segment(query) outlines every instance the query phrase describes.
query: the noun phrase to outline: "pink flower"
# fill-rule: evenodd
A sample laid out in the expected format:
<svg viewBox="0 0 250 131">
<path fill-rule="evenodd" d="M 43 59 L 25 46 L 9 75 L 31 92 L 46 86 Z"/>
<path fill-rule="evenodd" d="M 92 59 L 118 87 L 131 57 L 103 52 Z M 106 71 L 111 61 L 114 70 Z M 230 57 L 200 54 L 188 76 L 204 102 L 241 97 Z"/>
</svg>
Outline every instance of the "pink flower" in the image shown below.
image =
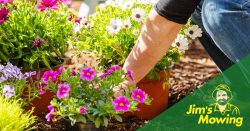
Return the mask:
<svg viewBox="0 0 250 131">
<path fill-rule="evenodd" d="M 81 106 L 79 109 L 79 113 L 82 114 L 86 114 L 87 113 L 86 110 L 85 106 Z"/>
<path fill-rule="evenodd" d="M 72 4 L 72 0 L 61 0 L 62 3 L 69 6 L 70 5 Z"/>
<path fill-rule="evenodd" d="M 122 68 L 118 65 L 115 65 L 110 68 L 110 69 L 114 71 L 120 70 Z"/>
<path fill-rule="evenodd" d="M 64 68 L 64 66 L 60 66 L 58 70 L 59 71 L 56 71 L 57 76 L 58 75 L 61 75 Z"/>
<path fill-rule="evenodd" d="M 71 13 L 68 19 L 68 21 L 71 21 L 74 17 L 73 13 L 72 15 Z"/>
<path fill-rule="evenodd" d="M 48 122 L 50 121 L 53 114 L 55 110 L 55 108 L 53 106 L 49 105 L 48 108 L 49 112 L 50 111 L 45 117 Z"/>
<path fill-rule="evenodd" d="M 40 11 L 47 10 L 45 9 L 52 10 L 53 9 L 54 10 L 59 8 L 59 5 L 56 3 L 59 1 L 55 0 L 42 0 L 37 7 Z"/>
<path fill-rule="evenodd" d="M 11 10 L 7 9 L 4 7 L 5 8 L 1 8 L 0 11 L 0 24 L 2 24 L 7 20 L 9 19 L 8 15 L 10 11 Z"/>
<path fill-rule="evenodd" d="M 71 87 L 67 84 L 59 84 L 59 87 L 57 88 L 59 88 L 57 92 L 57 97 L 60 99 L 65 98 L 69 96 L 70 88 Z"/>
<path fill-rule="evenodd" d="M 57 80 L 57 72 L 55 72 L 51 70 L 47 71 L 44 73 L 42 78 L 45 83 L 48 83 L 48 81 L 56 82 Z"/>
<path fill-rule="evenodd" d="M 82 17 L 78 17 L 75 19 L 75 23 L 81 24 L 80 23 L 82 19 Z"/>
<path fill-rule="evenodd" d="M 96 71 L 95 70 L 89 67 L 87 68 L 83 68 L 81 71 L 80 78 L 83 80 L 89 81 L 93 81 L 94 79 L 94 75 L 95 77 Z"/>
<path fill-rule="evenodd" d="M 146 99 L 146 94 L 143 90 L 139 89 L 136 89 L 132 91 L 132 97 L 131 95 L 132 99 L 133 99 L 137 101 L 139 103 L 144 103 Z"/>
<path fill-rule="evenodd" d="M 129 78 L 133 81 L 134 81 L 133 72 L 132 70 L 127 70 L 127 74 Z"/>
<path fill-rule="evenodd" d="M 71 70 L 71 75 L 74 76 L 78 75 L 77 74 L 77 73 L 74 69 L 72 72 Z"/>
<path fill-rule="evenodd" d="M 46 90 L 43 88 L 48 85 L 44 83 L 39 83 L 40 89 L 39 95 L 42 95 L 46 93 Z"/>
<path fill-rule="evenodd" d="M 128 111 L 130 106 L 130 102 L 129 102 L 128 98 L 124 97 L 125 96 L 121 96 L 117 98 L 116 98 L 113 103 L 114 107 L 115 110 L 118 111 Z"/>
<path fill-rule="evenodd" d="M 13 0 L 0 0 L 0 4 L 8 4 L 13 2 Z"/>
</svg>

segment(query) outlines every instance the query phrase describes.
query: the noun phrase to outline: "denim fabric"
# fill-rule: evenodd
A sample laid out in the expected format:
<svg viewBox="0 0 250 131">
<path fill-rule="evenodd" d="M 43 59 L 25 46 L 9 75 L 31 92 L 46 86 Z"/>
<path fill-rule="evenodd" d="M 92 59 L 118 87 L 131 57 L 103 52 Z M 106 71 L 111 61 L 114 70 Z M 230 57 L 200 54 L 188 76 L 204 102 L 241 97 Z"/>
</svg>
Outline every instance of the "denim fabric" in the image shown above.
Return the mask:
<svg viewBox="0 0 250 131">
<path fill-rule="evenodd" d="M 202 1 L 195 11 L 192 16 L 193 21 L 205 30 L 201 39 L 204 46 L 215 62 L 222 70 L 230 66 L 230 61 L 236 62 L 250 53 L 250 0 L 204 0 L 204 2 Z M 223 56 L 220 50 L 226 55 L 227 56 Z M 214 43 L 208 39 L 211 39 L 215 42 Z M 216 49 L 217 47 L 221 50 Z"/>
</svg>

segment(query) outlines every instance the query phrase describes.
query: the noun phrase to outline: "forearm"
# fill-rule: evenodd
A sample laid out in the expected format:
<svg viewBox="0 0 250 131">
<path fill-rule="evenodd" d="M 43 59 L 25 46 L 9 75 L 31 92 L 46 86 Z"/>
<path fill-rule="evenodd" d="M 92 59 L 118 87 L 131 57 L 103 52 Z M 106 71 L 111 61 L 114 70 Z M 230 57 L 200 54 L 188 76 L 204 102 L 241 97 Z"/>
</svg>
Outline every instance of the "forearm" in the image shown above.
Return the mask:
<svg viewBox="0 0 250 131">
<path fill-rule="evenodd" d="M 134 47 L 126 60 L 123 68 L 127 70 L 128 69 L 133 71 L 134 73 L 134 82 L 136 83 L 142 79 L 154 66 L 164 55 L 169 48 L 176 37 L 178 33 L 182 26 L 182 25 L 169 21 L 159 15 L 154 10 L 150 12 L 150 13 L 143 28 L 135 46 Z"/>
</svg>

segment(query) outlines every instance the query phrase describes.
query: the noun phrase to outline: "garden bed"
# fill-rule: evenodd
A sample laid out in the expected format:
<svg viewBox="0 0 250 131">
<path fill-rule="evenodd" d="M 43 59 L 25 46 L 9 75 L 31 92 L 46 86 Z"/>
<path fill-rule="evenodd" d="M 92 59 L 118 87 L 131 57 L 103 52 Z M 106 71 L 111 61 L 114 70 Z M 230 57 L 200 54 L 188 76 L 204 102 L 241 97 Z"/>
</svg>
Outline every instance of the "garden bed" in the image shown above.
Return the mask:
<svg viewBox="0 0 250 131">
<path fill-rule="evenodd" d="M 197 46 L 194 46 L 194 47 L 187 51 L 185 55 L 181 60 L 180 62 L 175 64 L 171 71 L 170 83 L 170 87 L 169 106 L 171 106 L 182 99 L 183 98 L 191 93 L 196 89 L 203 85 L 204 83 L 218 75 L 219 72 L 216 66 L 206 53 L 203 48 L 197 48 Z M 123 122 L 118 122 L 114 120 L 111 120 L 108 126 L 105 130 L 108 131 L 114 130 L 125 131 L 133 131 L 147 123 L 149 121 L 143 120 L 142 120 L 132 117 L 130 117 L 125 119 L 124 118 Z M 44 118 L 46 113 L 42 113 L 38 120 L 36 124 L 38 127 L 37 131 L 49 131 L 47 130 L 56 131 L 63 131 L 65 128 L 64 122 L 61 118 L 56 121 L 52 122 L 47 122 Z"/>
</svg>

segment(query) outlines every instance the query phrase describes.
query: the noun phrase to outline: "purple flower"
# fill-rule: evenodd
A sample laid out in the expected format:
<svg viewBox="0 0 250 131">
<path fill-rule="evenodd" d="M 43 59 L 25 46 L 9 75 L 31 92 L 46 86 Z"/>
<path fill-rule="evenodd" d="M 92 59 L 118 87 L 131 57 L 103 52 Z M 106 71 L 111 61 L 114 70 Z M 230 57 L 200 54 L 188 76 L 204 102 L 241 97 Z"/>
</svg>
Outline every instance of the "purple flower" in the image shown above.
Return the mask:
<svg viewBox="0 0 250 131">
<path fill-rule="evenodd" d="M 143 90 L 139 89 L 136 89 L 132 91 L 132 96 L 131 94 L 132 99 L 136 100 L 138 103 L 144 103 L 146 99 L 146 94 Z"/>
<path fill-rule="evenodd" d="M 4 7 L 5 8 L 1 8 L 0 11 L 0 24 L 2 24 L 9 19 L 8 15 L 10 11 L 11 10 L 7 9 Z"/>
<path fill-rule="evenodd" d="M 124 97 L 125 96 L 121 96 L 117 98 L 116 98 L 113 103 L 114 107 L 115 110 L 118 111 L 128 111 L 130 106 L 130 102 L 129 102 L 128 98 Z"/>
<path fill-rule="evenodd" d="M 59 71 L 56 71 L 57 76 L 58 75 L 61 75 L 64 68 L 64 66 L 60 66 L 58 70 Z"/>
<path fill-rule="evenodd" d="M 122 68 L 118 65 L 115 65 L 110 68 L 110 69 L 114 71 L 120 70 Z"/>
<path fill-rule="evenodd" d="M 48 83 L 48 81 L 56 82 L 57 80 L 57 72 L 55 72 L 51 70 L 44 72 L 43 77 L 42 78 L 45 83 Z"/>
<path fill-rule="evenodd" d="M 72 76 L 76 76 L 77 74 L 75 70 L 72 70 L 71 73 Z"/>
<path fill-rule="evenodd" d="M 53 106 L 49 105 L 48 108 L 49 112 L 50 111 L 45 117 L 48 122 L 50 121 L 53 114 L 55 110 L 55 108 Z"/>
<path fill-rule="evenodd" d="M 55 0 L 42 0 L 37 7 L 40 11 L 47 10 L 45 9 L 52 10 L 53 9 L 54 10 L 59 8 L 59 5 L 56 3 L 59 1 Z"/>
<path fill-rule="evenodd" d="M 80 78 L 83 80 L 89 81 L 93 81 L 94 79 L 94 75 L 95 77 L 96 71 L 95 70 L 89 67 L 87 68 L 83 68 L 81 71 Z"/>
<path fill-rule="evenodd" d="M 82 17 L 78 17 L 75 19 L 75 23 L 81 24 L 80 23 L 82 19 Z"/>
<path fill-rule="evenodd" d="M 14 87 L 10 85 L 4 85 L 3 90 L 3 94 L 4 94 L 6 98 L 11 98 L 15 93 Z"/>
<path fill-rule="evenodd" d="M 112 74 L 114 71 L 113 69 L 109 69 L 109 70 L 100 76 L 100 79 L 104 79 L 106 77 Z"/>
<path fill-rule="evenodd" d="M 70 88 L 71 87 L 67 84 L 59 84 L 58 90 L 57 93 L 57 97 L 60 99 L 65 98 L 69 96 Z"/>
<path fill-rule="evenodd" d="M 82 114 L 86 114 L 87 113 L 86 110 L 85 106 L 81 106 L 79 109 L 79 113 Z"/>
<path fill-rule="evenodd" d="M 42 95 L 46 93 L 46 91 L 44 87 L 48 85 L 45 83 L 39 83 L 40 90 L 39 95 Z"/>
<path fill-rule="evenodd" d="M 0 4 L 8 4 L 13 2 L 13 0 L 0 0 Z"/>
<path fill-rule="evenodd" d="M 32 44 L 32 48 L 36 48 L 42 46 L 40 45 L 44 44 L 44 40 L 40 38 L 38 38 L 34 40 Z"/>
<path fill-rule="evenodd" d="M 34 75 L 36 75 L 36 71 L 30 71 L 32 72 L 27 72 L 24 74 L 24 78 L 29 78 Z"/>
<path fill-rule="evenodd" d="M 133 72 L 132 70 L 127 70 L 127 74 L 129 78 L 133 81 L 134 81 Z"/>
<path fill-rule="evenodd" d="M 12 79 L 17 79 L 19 80 L 25 78 L 29 78 L 27 77 L 34 74 L 34 72 L 28 72 L 24 74 L 20 71 L 22 70 L 16 66 L 13 66 L 9 61 L 6 66 L 1 65 L 0 68 L 0 82 L 7 81 L 5 80 Z M 1 75 L 2 73 L 2 77 Z"/>
</svg>

